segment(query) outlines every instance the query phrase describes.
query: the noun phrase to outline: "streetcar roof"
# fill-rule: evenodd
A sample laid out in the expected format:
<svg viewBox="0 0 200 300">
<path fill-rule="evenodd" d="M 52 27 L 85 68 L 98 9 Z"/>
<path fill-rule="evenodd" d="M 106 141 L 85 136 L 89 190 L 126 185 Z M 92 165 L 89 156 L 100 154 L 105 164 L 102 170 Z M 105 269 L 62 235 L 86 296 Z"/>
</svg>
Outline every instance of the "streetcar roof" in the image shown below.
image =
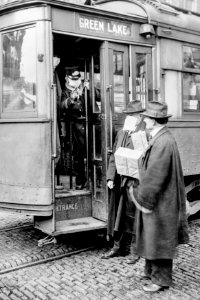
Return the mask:
<svg viewBox="0 0 200 300">
<path fill-rule="evenodd" d="M 147 0 L 143 1 L 133 0 L 122 0 L 124 1 L 116 0 L 99 0 L 95 2 L 94 6 L 105 10 L 106 11 L 114 12 L 120 14 L 124 14 L 128 16 L 132 15 L 142 17 L 147 19 L 150 24 L 160 26 L 166 26 L 174 28 L 179 28 L 179 30 L 190 31 L 195 31 L 199 32 L 200 24 L 200 15 L 196 14 L 183 12 L 183 10 L 179 10 L 169 5 L 161 3 L 158 1 Z"/>
<path fill-rule="evenodd" d="M 0 13 L 16 9 L 20 9 L 27 6 L 34 6 L 42 5 L 59 6 L 64 9 L 71 8 L 84 10 L 95 14 L 97 13 L 115 17 L 124 18 L 125 15 L 128 20 L 134 19 L 140 22 L 147 22 L 153 25 L 157 26 L 161 26 L 175 28 L 182 31 L 193 31 L 200 34 L 199 27 L 200 29 L 200 15 L 195 14 L 191 13 L 187 13 L 177 9 L 169 5 L 160 3 L 159 1 L 147 0 L 140 1 L 138 0 L 96 0 L 92 6 L 84 5 L 85 0 L 1 0 L 0 7 Z"/>
</svg>

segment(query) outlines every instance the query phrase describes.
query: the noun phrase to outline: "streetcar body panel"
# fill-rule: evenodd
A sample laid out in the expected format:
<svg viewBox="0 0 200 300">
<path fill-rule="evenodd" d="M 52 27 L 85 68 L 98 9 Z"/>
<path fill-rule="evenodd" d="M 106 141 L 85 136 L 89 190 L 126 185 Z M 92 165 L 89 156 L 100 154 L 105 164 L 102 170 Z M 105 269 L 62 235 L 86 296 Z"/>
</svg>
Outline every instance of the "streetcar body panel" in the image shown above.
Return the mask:
<svg viewBox="0 0 200 300">
<path fill-rule="evenodd" d="M 93 6 L 78 5 L 68 1 L 33 1 L 12 1 L 0 7 L 0 62 L 2 78 L 0 85 L 1 94 L 0 135 L 1 154 L 0 171 L 0 209 L 8 209 L 34 215 L 34 223 L 35 227 L 50 235 L 104 228 L 106 227 L 108 208 L 108 196 L 106 172 L 116 133 L 122 128 L 125 117 L 124 111 L 131 100 L 136 99 L 141 101 L 145 109 L 147 102 L 152 100 L 167 101 L 169 112 L 173 116 L 169 124 L 178 144 L 186 183 L 197 188 L 200 171 L 199 150 L 200 142 L 199 99 L 191 88 L 191 95 L 186 95 L 186 90 L 195 75 L 196 90 L 198 90 L 199 78 L 199 68 L 187 67 L 184 63 L 184 53 L 189 54 L 194 48 L 196 67 L 200 61 L 199 52 L 199 31 L 200 19 L 196 16 L 184 14 L 165 5 L 148 3 L 142 4 L 136 1 L 99 1 Z M 58 87 L 54 80 L 53 57 L 58 51 L 61 59 L 58 72 L 61 90 L 65 90 L 65 76 L 66 68 L 78 64 L 82 80 L 89 82 L 89 88 L 84 90 L 86 103 L 85 109 L 86 113 L 82 120 L 85 131 L 85 145 L 84 168 L 87 180 L 85 186 L 80 190 L 76 189 L 76 177 L 74 164 L 76 154 L 72 146 L 73 138 L 71 131 L 74 124 L 68 116 L 62 115 L 60 121 L 62 134 L 58 135 L 57 128 L 57 105 Z M 57 140 L 60 136 L 61 157 L 57 166 Z M 62 189 L 56 189 L 59 180 Z"/>
<path fill-rule="evenodd" d="M 48 56 L 48 42 L 45 35 L 48 25 L 48 13 L 45 7 L 32 7 L 29 9 L 17 9 L 12 12 L 6 12 L 1 15 L 1 64 L 3 67 L 1 70 L 1 104 L 1 137 L 0 137 L 2 156 L 1 179 L 1 198 L 0 200 L 2 209 L 10 209 L 35 215 L 49 216 L 52 215 L 53 206 L 52 193 L 52 161 L 51 157 L 52 153 L 52 133 L 50 117 L 50 102 L 47 100 L 50 96 L 50 89 L 43 88 L 49 80 L 48 73 L 49 66 L 41 63 L 40 53 L 46 53 Z M 16 58 L 21 56 L 20 64 Z"/>
<path fill-rule="evenodd" d="M 42 123 L 26 124 L 26 130 L 24 130 L 24 123 L 2 123 L 0 140 L 1 146 L 1 170 L 2 170 L 0 179 L 1 185 L 1 196 L 0 200 L 2 207 L 17 207 L 22 210 L 26 207 L 27 210 L 37 210 L 37 213 L 46 215 L 50 215 L 52 210 L 51 169 L 51 148 L 48 142 L 51 138 L 50 123 Z M 19 139 L 26 142 L 24 143 L 19 143 Z"/>
<path fill-rule="evenodd" d="M 181 158 L 184 176 L 199 175 L 200 164 L 198 151 L 199 152 L 200 143 L 199 138 L 200 138 L 199 134 L 200 128 L 199 122 L 195 121 L 172 121 L 169 123 L 169 127 L 173 134 L 176 140 L 180 154 Z"/>
</svg>

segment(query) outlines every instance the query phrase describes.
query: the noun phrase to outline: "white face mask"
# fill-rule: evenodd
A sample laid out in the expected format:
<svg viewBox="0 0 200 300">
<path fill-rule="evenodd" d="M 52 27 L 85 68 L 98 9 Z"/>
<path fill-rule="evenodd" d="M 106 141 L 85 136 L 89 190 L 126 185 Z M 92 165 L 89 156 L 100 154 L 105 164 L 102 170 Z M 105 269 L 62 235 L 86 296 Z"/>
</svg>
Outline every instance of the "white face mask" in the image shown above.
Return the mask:
<svg viewBox="0 0 200 300">
<path fill-rule="evenodd" d="M 73 80 L 67 77 L 66 78 L 66 86 L 68 86 L 75 89 L 76 88 L 78 88 L 81 84 L 81 78 L 80 78 L 77 80 Z"/>
<path fill-rule="evenodd" d="M 60 58 L 56 56 L 54 57 L 53 58 L 53 65 L 54 69 L 58 66 L 60 62 Z"/>
<path fill-rule="evenodd" d="M 126 116 L 125 122 L 124 123 L 123 130 L 134 131 L 138 122 L 138 117 L 134 116 Z"/>
</svg>

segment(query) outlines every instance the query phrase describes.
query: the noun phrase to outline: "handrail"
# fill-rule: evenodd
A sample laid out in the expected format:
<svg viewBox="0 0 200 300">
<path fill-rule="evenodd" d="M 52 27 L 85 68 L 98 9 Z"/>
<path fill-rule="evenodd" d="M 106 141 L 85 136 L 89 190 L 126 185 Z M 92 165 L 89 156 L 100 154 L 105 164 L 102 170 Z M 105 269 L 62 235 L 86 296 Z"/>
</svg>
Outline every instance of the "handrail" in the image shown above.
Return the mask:
<svg viewBox="0 0 200 300">
<path fill-rule="evenodd" d="M 89 135 L 88 131 L 89 131 L 88 125 L 89 127 L 88 110 L 88 91 L 87 86 L 84 86 L 84 90 L 85 104 L 85 129 L 86 149 L 86 176 L 87 181 L 86 183 L 88 189 L 89 187 Z M 86 61 L 85 59 L 84 81 L 85 82 L 89 81 L 88 80 L 87 75 L 87 66 Z M 93 64 L 93 61 L 92 62 Z"/>
<path fill-rule="evenodd" d="M 113 116 L 113 111 L 112 96 L 112 85 L 108 85 L 106 88 L 106 89 L 109 94 L 109 99 L 110 115 L 110 131 L 109 129 L 110 135 L 110 149 L 108 151 L 109 153 L 113 151 L 111 150 L 113 146 L 113 126 L 112 122 Z"/>
<path fill-rule="evenodd" d="M 57 99 L 56 94 L 56 84 L 52 84 L 53 96 L 53 103 L 52 107 L 53 111 L 53 117 L 52 121 L 53 125 L 53 138 L 52 149 L 53 149 L 52 153 L 52 157 L 54 160 L 57 156 L 56 149 L 56 139 L 57 131 L 56 133 L 57 127 L 57 104 L 56 97 Z"/>
</svg>

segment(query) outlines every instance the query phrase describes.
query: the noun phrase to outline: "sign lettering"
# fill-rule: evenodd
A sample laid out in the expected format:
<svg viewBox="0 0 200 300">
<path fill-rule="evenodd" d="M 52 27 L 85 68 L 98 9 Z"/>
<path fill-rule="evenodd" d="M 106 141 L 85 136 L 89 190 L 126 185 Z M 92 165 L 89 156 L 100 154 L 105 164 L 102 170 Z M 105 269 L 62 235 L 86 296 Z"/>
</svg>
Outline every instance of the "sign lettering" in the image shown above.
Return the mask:
<svg viewBox="0 0 200 300">
<path fill-rule="evenodd" d="M 131 34 L 131 26 L 127 24 L 119 22 L 106 20 L 101 20 L 94 18 L 90 18 L 83 16 L 79 16 L 79 28 L 82 30 L 87 30 L 96 32 L 112 34 L 113 35 L 126 36 L 130 36 Z"/>
<path fill-rule="evenodd" d="M 72 203 L 70 204 L 64 204 L 56 205 L 56 210 L 57 212 L 64 211 L 73 210 L 77 210 L 78 208 L 78 204 L 76 203 Z"/>
<path fill-rule="evenodd" d="M 100 31 L 104 32 L 104 22 L 103 22 L 96 20 L 88 19 L 84 18 L 80 18 L 79 20 L 79 24 L 80 28 L 88 29 L 89 30 Z"/>
</svg>

